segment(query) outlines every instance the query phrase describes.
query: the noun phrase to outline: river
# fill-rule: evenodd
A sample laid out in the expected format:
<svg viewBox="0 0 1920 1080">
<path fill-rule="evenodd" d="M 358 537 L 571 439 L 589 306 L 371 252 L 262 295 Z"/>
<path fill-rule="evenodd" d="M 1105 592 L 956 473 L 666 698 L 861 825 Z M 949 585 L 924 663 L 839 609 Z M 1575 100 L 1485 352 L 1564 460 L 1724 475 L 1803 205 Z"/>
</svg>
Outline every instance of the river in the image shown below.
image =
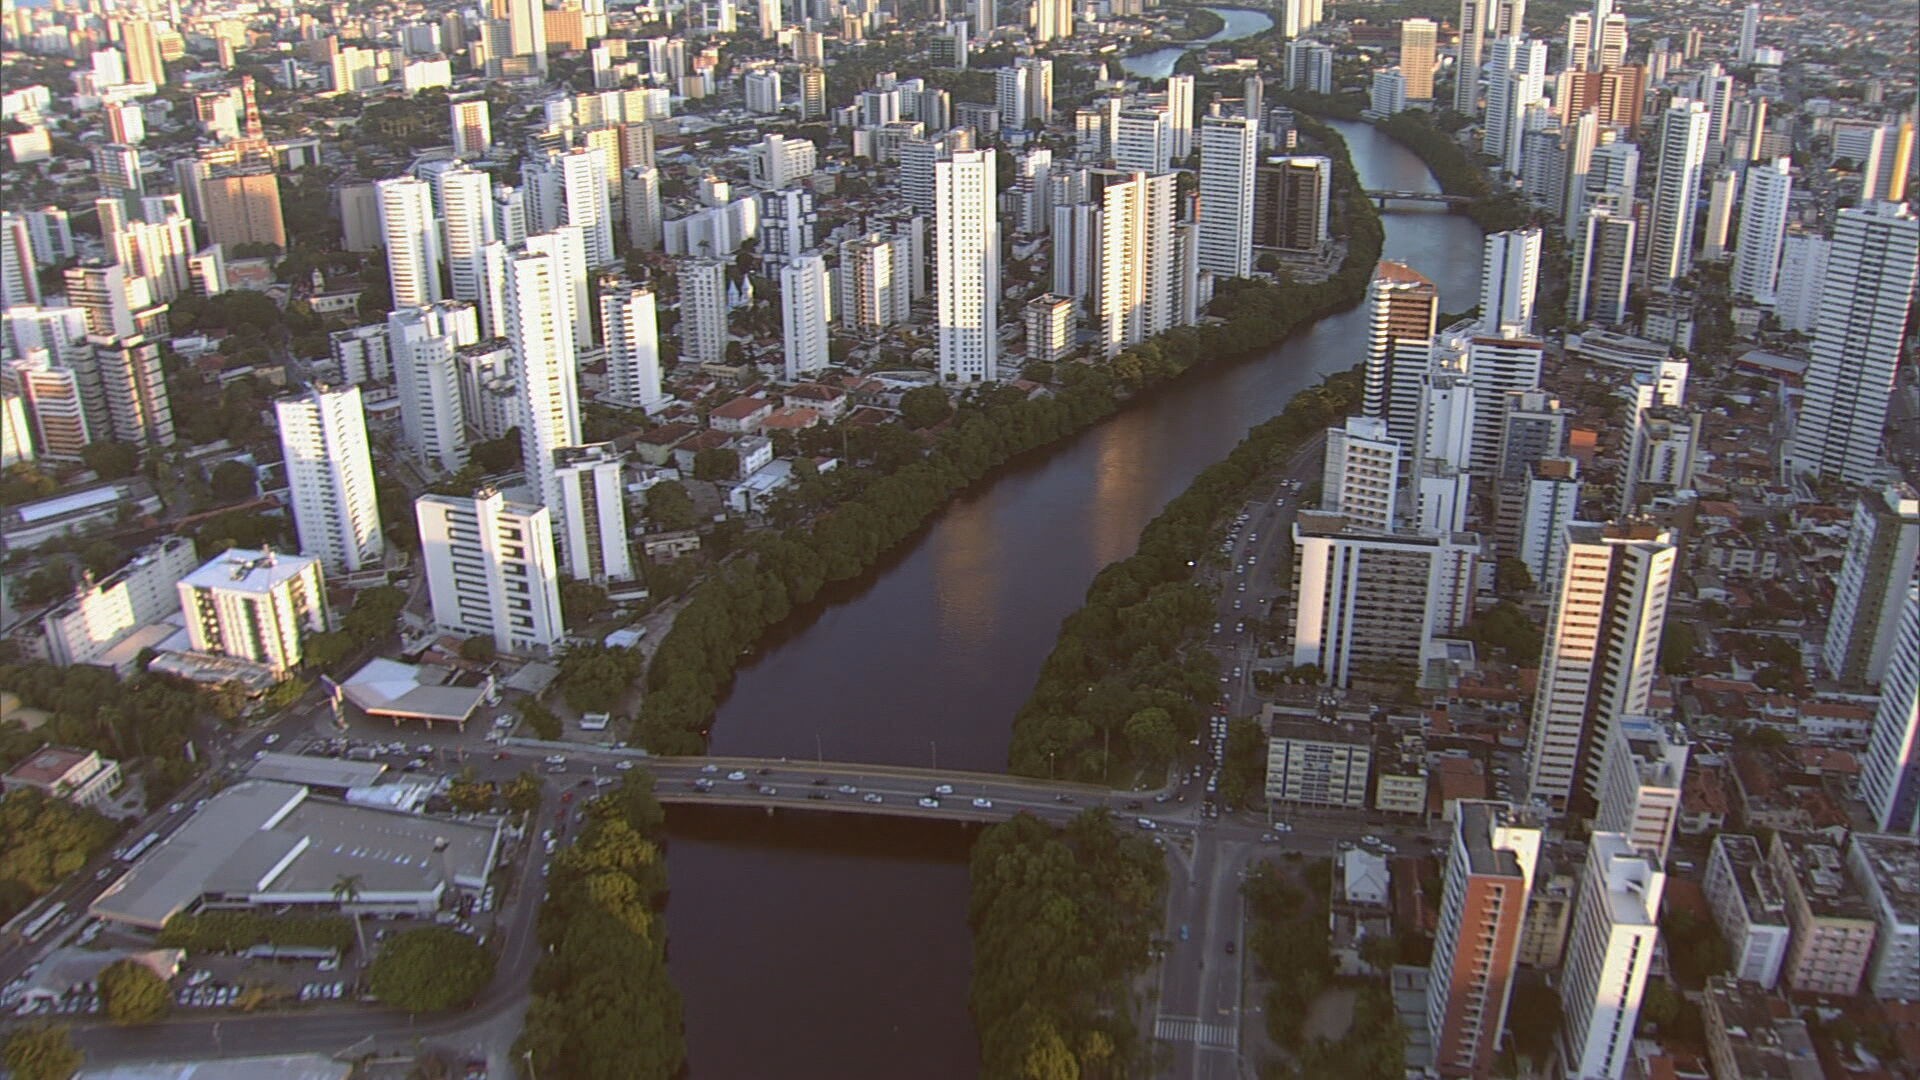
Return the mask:
<svg viewBox="0 0 1920 1080">
<path fill-rule="evenodd" d="M 1205 9 L 1220 17 L 1224 24 L 1220 30 L 1200 41 L 1160 49 L 1121 60 L 1121 67 L 1132 77 L 1154 80 L 1164 79 L 1171 75 L 1179 58 L 1190 50 L 1207 44 L 1241 39 L 1271 30 L 1274 24 L 1272 16 L 1254 9 L 1209 7 Z"/>
<path fill-rule="evenodd" d="M 1053 451 L 1005 471 L 957 502 L 862 584 L 823 598 L 742 666 L 713 728 L 713 753 L 834 759 L 1003 771 L 1012 717 L 1029 692 L 1063 618 L 1079 606 L 1096 571 L 1132 551 L 1142 526 L 1196 475 L 1318 377 L 1359 362 L 1364 316 L 1357 308 L 1319 323 L 1262 356 L 1199 368 Z M 957 827 L 877 823 L 861 818 L 675 810 L 670 820 L 668 924 L 673 975 L 685 995 L 689 1060 L 693 1077 L 972 1077 L 979 1063 L 966 1000 L 969 973 L 967 832 Z M 1385 257 L 1410 263 L 1440 284 L 1443 310 L 1463 310 L 1477 302 L 1480 232 L 1468 219 L 1424 205 L 1386 215 Z M 1374 190 L 1439 190 L 1416 156 L 1362 124 L 1339 123 L 1363 183 Z"/>
</svg>

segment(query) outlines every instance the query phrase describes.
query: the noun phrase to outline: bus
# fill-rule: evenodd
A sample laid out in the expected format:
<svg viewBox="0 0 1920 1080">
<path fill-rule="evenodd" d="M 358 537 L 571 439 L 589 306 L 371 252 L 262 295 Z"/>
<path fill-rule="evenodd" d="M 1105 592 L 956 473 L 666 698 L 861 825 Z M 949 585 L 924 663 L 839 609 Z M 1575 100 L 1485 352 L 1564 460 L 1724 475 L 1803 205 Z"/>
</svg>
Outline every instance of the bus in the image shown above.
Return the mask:
<svg viewBox="0 0 1920 1080">
<path fill-rule="evenodd" d="M 120 861 L 131 862 L 137 859 L 159 841 L 158 833 L 150 833 L 118 854 Z"/>
<path fill-rule="evenodd" d="M 55 902 L 21 928 L 21 935 L 28 942 L 34 941 L 50 927 L 64 912 L 66 906 L 64 902 Z"/>
</svg>

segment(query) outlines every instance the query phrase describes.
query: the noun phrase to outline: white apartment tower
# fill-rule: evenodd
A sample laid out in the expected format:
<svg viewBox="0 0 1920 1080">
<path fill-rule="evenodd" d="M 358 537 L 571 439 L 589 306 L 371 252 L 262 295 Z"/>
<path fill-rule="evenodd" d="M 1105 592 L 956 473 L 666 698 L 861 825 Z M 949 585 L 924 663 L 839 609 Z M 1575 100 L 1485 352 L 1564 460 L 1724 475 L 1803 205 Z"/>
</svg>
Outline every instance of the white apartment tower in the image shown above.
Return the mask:
<svg viewBox="0 0 1920 1080">
<path fill-rule="evenodd" d="M 385 553 L 360 388 L 314 385 L 301 394 L 276 399 L 275 408 L 291 496 L 293 516 L 302 552 L 317 559 L 331 572 L 350 574 L 381 567 Z"/>
<path fill-rule="evenodd" d="M 1171 153 L 1174 161 L 1183 162 L 1193 153 L 1194 109 L 1194 77 L 1187 74 L 1175 74 L 1168 77 L 1166 91 Z M 1259 117 L 1253 117 L 1257 125 Z"/>
<path fill-rule="evenodd" d="M 1831 676 L 1851 685 L 1878 685 L 1885 676 L 1902 616 L 1900 586 L 1913 580 L 1920 563 L 1920 494 L 1901 481 L 1864 493 L 1856 502 L 1843 563 L 1836 582 L 1823 649 L 1823 662 Z"/>
<path fill-rule="evenodd" d="M 944 383 L 973 383 L 997 380 L 998 318 L 1001 249 L 996 193 L 995 150 L 954 151 L 950 159 L 935 162 L 936 312 L 939 376 Z"/>
<path fill-rule="evenodd" d="M 608 398 L 629 408 L 646 408 L 662 400 L 661 376 L 655 294 L 649 289 L 623 281 L 603 282 L 600 298 L 600 323 L 606 354 Z"/>
<path fill-rule="evenodd" d="M 435 212 L 432 185 L 411 176 L 378 181 L 375 185 L 393 300 L 395 308 L 426 305 L 442 300 L 440 231 Z"/>
<path fill-rule="evenodd" d="M 1677 551 L 1671 533 L 1649 524 L 1573 522 L 1565 528 L 1563 572 L 1553 586 L 1553 604 L 1545 641 L 1526 758 L 1531 796 L 1563 811 L 1578 794 L 1597 799 L 1606 748 L 1616 722 L 1624 716 L 1645 715 L 1652 687 Z"/>
<path fill-rule="evenodd" d="M 628 540 L 621 458 L 609 442 L 564 448 L 556 452 L 556 476 L 564 534 L 560 549 L 561 561 L 575 579 L 601 584 L 634 579 L 635 572 Z"/>
<path fill-rule="evenodd" d="M 1860 788 L 1879 832 L 1920 836 L 1920 584 L 1908 584 L 1897 597 L 1901 614 L 1872 728 Z"/>
<path fill-rule="evenodd" d="M 498 490 L 483 488 L 470 497 L 429 494 L 416 499 L 415 508 L 435 624 L 444 632 L 491 639 L 499 650 L 516 654 L 549 649 L 562 639 L 565 629 L 560 605 L 551 516 L 546 506 L 506 502 Z"/>
<path fill-rule="evenodd" d="M 1637 225 L 1633 217 L 1618 210 L 1609 197 L 1600 201 L 1587 212 L 1574 246 L 1570 295 L 1574 323 L 1621 324 L 1627 318 L 1629 294 Z"/>
<path fill-rule="evenodd" d="M 1679 728 L 1648 717 L 1622 717 L 1615 725 L 1609 743 L 1595 830 L 1623 834 L 1635 850 L 1647 853 L 1657 867 L 1665 865 L 1680 814 L 1689 747 L 1685 734 Z"/>
<path fill-rule="evenodd" d="M 485 246 L 496 241 L 491 179 L 486 172 L 461 166 L 438 174 L 439 203 L 443 216 L 445 239 L 444 252 L 450 280 L 449 294 L 453 299 L 477 302 L 482 295 L 485 270 L 483 254 Z"/>
<path fill-rule="evenodd" d="M 1561 990 L 1563 1003 L 1562 1056 L 1566 1076 L 1583 1080 L 1621 1080 L 1631 1056 L 1636 1024 L 1659 933 L 1658 921 L 1666 874 L 1622 834 L 1602 831 L 1592 835 L 1564 965 Z"/>
<path fill-rule="evenodd" d="M 1787 221 L 1792 183 L 1790 157 L 1779 157 L 1771 162 L 1751 166 L 1745 173 L 1746 190 L 1741 205 L 1738 239 L 1733 265 L 1732 286 L 1736 296 L 1769 306 L 1774 303 Z"/>
<path fill-rule="evenodd" d="M 610 177 L 618 174 L 604 149 L 597 147 L 577 147 L 560 154 L 550 154 L 544 163 L 530 163 L 522 172 L 527 191 L 531 232 L 549 232 L 568 225 L 581 227 L 588 268 L 601 268 L 616 261 L 613 243 Z"/>
<path fill-rule="evenodd" d="M 879 330 L 906 321 L 910 315 L 913 264 L 910 237 L 875 232 L 844 242 L 840 245 L 839 279 L 835 289 L 843 325 L 854 332 Z"/>
<path fill-rule="evenodd" d="M 263 666 L 276 677 L 284 676 L 301 663 L 305 635 L 330 629 L 321 564 L 317 557 L 235 548 L 212 559 L 178 582 L 177 589 L 192 652 L 227 657 Z"/>
<path fill-rule="evenodd" d="M 1387 421 L 1390 434 L 1405 446 L 1411 446 L 1420 423 L 1422 382 L 1429 366 L 1429 350 L 1437 329 L 1438 293 L 1435 283 L 1403 263 L 1381 260 L 1370 281 L 1366 301 L 1368 336 L 1365 363 L 1363 415 Z"/>
<path fill-rule="evenodd" d="M 1319 666 L 1332 686 L 1347 686 L 1356 672 L 1374 664 L 1418 665 L 1427 640 L 1453 632 L 1470 616 L 1475 563 L 1480 553 L 1479 537 L 1470 533 L 1437 535 L 1401 530 L 1391 533 L 1352 526 L 1343 514 L 1302 510 L 1293 526 L 1296 597 L 1292 633 L 1292 664 Z"/>
<path fill-rule="evenodd" d="M 1495 336 L 1524 336 L 1530 332 L 1534 316 L 1542 243 L 1542 231 L 1536 228 L 1488 234 L 1483 243 L 1480 302 L 1482 333 Z"/>
<path fill-rule="evenodd" d="M 780 269 L 785 376 L 788 382 L 799 382 L 824 369 L 830 363 L 828 325 L 832 312 L 830 277 L 823 257 L 815 250 L 799 255 Z"/>
<path fill-rule="evenodd" d="M 1197 260 L 1200 272 L 1212 272 L 1217 279 L 1247 277 L 1252 271 L 1252 223 L 1258 139 L 1258 123 L 1247 118 L 1208 116 L 1201 121 Z"/>
<path fill-rule="evenodd" d="M 1345 515 L 1351 522 L 1370 529 L 1389 530 L 1394 526 L 1395 507 L 1402 467 L 1402 445 L 1388 434 L 1386 422 L 1373 418 L 1349 417 L 1344 426 L 1327 429 L 1322 491 L 1321 510 Z"/>
<path fill-rule="evenodd" d="M 1102 193 L 1099 323 L 1105 355 L 1111 357 L 1176 325 L 1173 249 L 1177 194 L 1176 177 L 1170 173 L 1151 175 L 1136 172 L 1126 181 L 1109 183 Z"/>
<path fill-rule="evenodd" d="M 428 306 L 398 309 L 389 315 L 387 329 L 389 357 L 400 401 L 403 435 L 416 460 L 443 473 L 456 472 L 467 463 L 468 445 L 457 352 L 480 341 L 478 312 L 472 305 L 454 300 Z"/>
<path fill-rule="evenodd" d="M 676 265 L 680 290 L 680 358 L 689 363 L 722 363 L 726 361 L 728 340 L 726 263 L 718 259 L 694 258 L 680 260 Z"/>
<path fill-rule="evenodd" d="M 573 308 L 557 258 L 544 253 L 523 251 L 510 254 L 506 262 L 505 286 L 508 339 L 513 348 L 513 375 L 518 395 L 518 415 L 527 483 L 540 506 L 557 507 L 554 451 L 580 443 L 580 419 L 573 328 Z"/>
<path fill-rule="evenodd" d="M 462 160 L 486 156 L 492 145 L 490 106 L 485 98 L 450 102 L 449 107 L 451 132 L 455 156 Z"/>
<path fill-rule="evenodd" d="M 1920 271 L 1920 220 L 1903 204 L 1878 203 L 1839 211 L 1822 284 L 1806 384 L 1806 398 L 1794 435 L 1792 458 L 1796 470 L 1858 484 L 1875 483 L 1880 471 L 1880 442 L 1893 390 L 1901 337 Z"/>
<path fill-rule="evenodd" d="M 1659 157 L 1652 197 L 1645 277 L 1649 287 L 1658 292 L 1667 292 L 1691 272 L 1695 216 L 1710 119 L 1706 104 L 1678 97 L 1662 115 L 1658 137 Z"/>
</svg>

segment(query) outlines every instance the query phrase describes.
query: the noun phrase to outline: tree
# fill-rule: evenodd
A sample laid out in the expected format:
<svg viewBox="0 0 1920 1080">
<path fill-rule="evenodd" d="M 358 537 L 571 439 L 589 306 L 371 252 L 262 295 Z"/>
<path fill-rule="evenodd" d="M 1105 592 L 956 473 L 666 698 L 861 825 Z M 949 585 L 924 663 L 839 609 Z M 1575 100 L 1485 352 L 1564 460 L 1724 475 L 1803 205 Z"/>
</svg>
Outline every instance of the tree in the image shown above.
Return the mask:
<svg viewBox="0 0 1920 1080">
<path fill-rule="evenodd" d="M 483 475 L 500 472 L 518 467 L 522 462 L 522 449 L 520 432 L 516 426 L 498 439 L 472 444 L 469 455 L 470 463 L 477 466 Z"/>
<path fill-rule="evenodd" d="M 117 1024 L 142 1024 L 154 1022 L 166 1016 L 173 998 L 166 982 L 147 966 L 131 959 L 122 959 L 103 969 L 97 979 L 106 1015 Z"/>
<path fill-rule="evenodd" d="M 909 428 L 920 429 L 934 425 L 952 415 L 953 409 L 946 391 L 936 386 L 923 386 L 908 391 L 901 397 L 901 412 L 903 420 Z"/>
<path fill-rule="evenodd" d="M 590 622 L 612 607 L 606 588 L 584 581 L 570 581 L 561 587 L 561 599 L 564 622 L 571 628 Z"/>
<path fill-rule="evenodd" d="M 478 662 L 490 661 L 496 655 L 496 644 L 490 636 L 474 636 L 463 641 L 459 648 L 459 653 L 462 658 Z"/>
<path fill-rule="evenodd" d="M 695 509 L 692 498 L 683 484 L 670 480 L 656 483 L 647 489 L 646 496 L 647 511 L 657 528 L 666 531 L 679 531 L 693 528 L 696 521 Z"/>
<path fill-rule="evenodd" d="M 253 469 L 237 460 L 228 460 L 220 463 L 212 469 L 209 479 L 209 488 L 221 502 L 236 502 L 252 498 L 257 492 L 256 477 Z"/>
<path fill-rule="evenodd" d="M 110 441 L 90 443 L 81 449 L 82 461 L 103 479 L 119 479 L 131 476 L 137 471 L 139 460 L 139 450 L 130 444 Z"/>
<path fill-rule="evenodd" d="M 1496 568 L 1496 589 L 1499 596 L 1506 598 L 1521 596 L 1532 591 L 1535 585 L 1528 565 L 1520 559 L 1509 557 L 1503 557 L 1498 560 Z"/>
<path fill-rule="evenodd" d="M 544 785 L 540 777 L 530 770 L 522 772 L 508 783 L 504 791 L 505 802 L 509 809 L 516 813 L 526 815 L 536 812 L 541 802 Z"/>
<path fill-rule="evenodd" d="M 361 876 L 357 874 L 343 874 L 336 878 L 331 890 L 333 898 L 344 910 L 356 904 L 361 895 Z M 368 955 L 362 920 L 361 912 L 356 908 L 350 912 L 354 927 L 358 955 L 363 959 Z"/>
<path fill-rule="evenodd" d="M 494 957 L 471 936 L 443 927 L 430 927 L 398 934 L 388 939 L 368 970 L 368 986 L 376 998 L 386 1004 L 411 1011 L 436 1011 L 459 1007 L 471 1002 L 493 977 Z"/>
<path fill-rule="evenodd" d="M 522 709 L 522 717 L 534 731 L 537 738 L 550 741 L 559 739 L 563 733 L 563 726 L 561 720 L 545 704 L 534 698 L 529 698 Z"/>
<path fill-rule="evenodd" d="M 477 813 L 487 811 L 493 804 L 496 793 L 494 783 L 479 780 L 470 766 L 449 785 L 447 796 L 456 811 L 467 813 Z"/>
<path fill-rule="evenodd" d="M 69 1030 L 65 1025 L 34 1024 L 17 1029 L 7 1041 L 1 1059 L 17 1080 L 69 1080 L 84 1064 L 84 1055 L 72 1043 Z"/>
<path fill-rule="evenodd" d="M 1668 619 L 1664 625 L 1659 653 L 1662 670 L 1668 674 L 1685 675 L 1692 674 L 1698 651 L 1698 635 L 1691 623 L 1677 619 Z"/>
<path fill-rule="evenodd" d="M 730 448 L 721 447 L 702 449 L 696 452 L 693 472 L 696 479 L 707 481 L 730 481 L 738 478 L 739 458 L 738 452 Z"/>
<path fill-rule="evenodd" d="M 1138 760 L 1149 765 L 1162 766 L 1172 758 L 1177 749 L 1179 735 L 1166 709 L 1148 708 L 1136 712 L 1126 721 L 1124 733 L 1133 756 Z"/>
</svg>

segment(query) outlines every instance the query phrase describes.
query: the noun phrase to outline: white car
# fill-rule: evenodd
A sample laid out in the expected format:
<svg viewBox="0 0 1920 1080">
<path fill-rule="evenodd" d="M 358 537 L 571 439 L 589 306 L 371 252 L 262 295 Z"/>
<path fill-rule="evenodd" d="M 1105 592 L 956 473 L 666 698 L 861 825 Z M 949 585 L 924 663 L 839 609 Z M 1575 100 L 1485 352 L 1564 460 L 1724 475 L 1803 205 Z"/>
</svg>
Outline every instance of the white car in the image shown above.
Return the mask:
<svg viewBox="0 0 1920 1080">
<path fill-rule="evenodd" d="M 849 784 L 841 784 L 834 790 L 843 795 L 853 795 L 858 794 L 858 790 L 856 786 Z"/>
<path fill-rule="evenodd" d="M 1157 823 L 1149 819 L 1143 818 L 1138 818 L 1135 823 L 1139 829 L 1146 831 L 1153 831 L 1158 829 Z"/>
<path fill-rule="evenodd" d="M 565 755 L 557 754 L 547 756 L 543 762 L 548 765 L 562 765 L 566 763 L 568 759 Z"/>
<path fill-rule="evenodd" d="M 936 786 L 933 790 L 934 795 L 944 796 L 953 794 L 953 787 L 949 784 L 942 783 Z"/>
<path fill-rule="evenodd" d="M 281 737 L 278 733 L 270 733 L 265 736 L 264 741 L 265 745 L 275 745 L 280 741 Z"/>
<path fill-rule="evenodd" d="M 735 770 L 728 773 L 726 778 L 730 781 L 746 781 L 747 775 L 743 770 Z"/>
<path fill-rule="evenodd" d="M 941 805 L 939 799 L 932 797 L 921 797 L 918 801 L 918 805 L 923 808 L 937 808 Z"/>
<path fill-rule="evenodd" d="M 880 793 L 869 792 L 861 796 L 863 801 L 870 804 L 879 804 L 884 802 L 884 798 Z"/>
<path fill-rule="evenodd" d="M 972 806 L 977 809 L 991 809 L 994 805 L 991 799 L 983 797 L 977 797 L 972 800 Z"/>
<path fill-rule="evenodd" d="M 628 760 L 623 760 L 616 763 L 614 767 L 617 771 L 630 771 L 634 766 L 633 762 Z"/>
</svg>

